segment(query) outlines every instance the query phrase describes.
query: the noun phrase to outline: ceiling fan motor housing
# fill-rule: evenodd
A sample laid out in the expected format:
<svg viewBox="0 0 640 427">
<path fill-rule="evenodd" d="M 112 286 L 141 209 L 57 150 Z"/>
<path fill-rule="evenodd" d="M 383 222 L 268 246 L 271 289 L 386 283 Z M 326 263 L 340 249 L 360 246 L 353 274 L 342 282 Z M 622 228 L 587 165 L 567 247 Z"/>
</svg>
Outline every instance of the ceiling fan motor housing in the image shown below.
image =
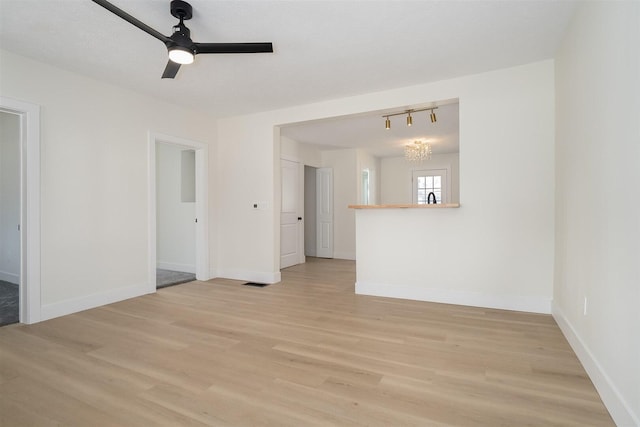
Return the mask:
<svg viewBox="0 0 640 427">
<path fill-rule="evenodd" d="M 170 11 L 173 16 L 181 20 L 188 20 L 192 18 L 192 6 L 185 1 L 179 0 L 172 0 L 170 4 Z"/>
<path fill-rule="evenodd" d="M 166 42 L 166 46 L 170 50 L 175 47 L 179 47 L 190 52 L 195 55 L 196 53 L 194 44 L 190 36 L 190 31 L 182 21 L 192 18 L 192 8 L 190 4 L 184 1 L 178 0 L 172 0 L 170 6 L 171 14 L 181 21 L 173 27 L 173 33 L 170 37 L 170 40 Z"/>
<path fill-rule="evenodd" d="M 173 34 L 169 37 L 173 43 L 168 43 L 168 45 L 179 45 L 177 46 L 192 48 L 193 42 L 190 36 L 190 31 L 184 24 L 179 24 L 173 27 Z"/>
</svg>

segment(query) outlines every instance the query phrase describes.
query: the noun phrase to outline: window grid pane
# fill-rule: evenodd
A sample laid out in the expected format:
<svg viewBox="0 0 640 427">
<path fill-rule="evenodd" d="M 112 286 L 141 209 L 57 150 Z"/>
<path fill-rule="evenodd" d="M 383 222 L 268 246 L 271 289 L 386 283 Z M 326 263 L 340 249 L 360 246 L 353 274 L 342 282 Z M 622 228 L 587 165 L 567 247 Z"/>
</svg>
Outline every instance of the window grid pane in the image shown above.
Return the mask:
<svg viewBox="0 0 640 427">
<path fill-rule="evenodd" d="M 417 204 L 428 204 L 428 196 L 430 192 L 434 193 L 436 197 L 436 202 L 441 205 L 442 201 L 442 190 L 441 186 L 442 182 L 442 177 L 438 175 L 433 176 L 417 176 Z"/>
</svg>

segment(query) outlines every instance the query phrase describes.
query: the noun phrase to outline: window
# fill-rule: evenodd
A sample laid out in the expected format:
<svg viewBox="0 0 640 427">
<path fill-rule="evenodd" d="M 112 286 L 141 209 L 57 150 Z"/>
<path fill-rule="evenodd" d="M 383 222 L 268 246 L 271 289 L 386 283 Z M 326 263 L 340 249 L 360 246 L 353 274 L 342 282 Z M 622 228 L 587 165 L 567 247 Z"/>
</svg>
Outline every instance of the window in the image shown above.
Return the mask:
<svg viewBox="0 0 640 427">
<path fill-rule="evenodd" d="M 364 205 L 368 205 L 370 201 L 370 174 L 369 169 L 364 169 L 362 172 L 362 204 Z"/>
<path fill-rule="evenodd" d="M 447 169 L 434 169 L 432 170 L 423 170 L 413 171 L 413 202 L 416 204 L 428 204 L 430 193 L 434 193 L 436 204 L 447 203 Z M 431 196 L 431 203 L 433 203 L 433 196 Z"/>
</svg>

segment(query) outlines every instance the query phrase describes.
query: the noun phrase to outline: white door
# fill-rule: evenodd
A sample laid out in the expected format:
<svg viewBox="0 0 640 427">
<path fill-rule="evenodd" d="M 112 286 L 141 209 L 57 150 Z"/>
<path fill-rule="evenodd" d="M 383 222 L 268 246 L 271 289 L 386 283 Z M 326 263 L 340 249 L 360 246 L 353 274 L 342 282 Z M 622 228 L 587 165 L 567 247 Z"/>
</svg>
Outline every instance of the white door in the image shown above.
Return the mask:
<svg viewBox="0 0 640 427">
<path fill-rule="evenodd" d="M 316 177 L 317 217 L 317 256 L 324 258 L 333 258 L 333 172 L 332 168 L 318 168 L 316 172 Z"/>
<path fill-rule="evenodd" d="M 281 164 L 281 214 L 280 253 L 281 257 L 280 268 L 285 268 L 299 263 L 300 256 L 299 251 L 300 224 L 302 219 L 298 211 L 299 177 L 299 163 L 282 159 Z"/>
</svg>

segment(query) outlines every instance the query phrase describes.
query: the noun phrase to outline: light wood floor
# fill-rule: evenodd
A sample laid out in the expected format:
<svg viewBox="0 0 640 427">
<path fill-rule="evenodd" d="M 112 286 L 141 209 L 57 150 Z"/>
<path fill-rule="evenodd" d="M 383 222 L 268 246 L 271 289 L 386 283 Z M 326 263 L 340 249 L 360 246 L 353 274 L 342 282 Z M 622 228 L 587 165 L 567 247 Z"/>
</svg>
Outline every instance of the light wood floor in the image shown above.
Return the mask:
<svg viewBox="0 0 640 427">
<path fill-rule="evenodd" d="M 8 426 L 47 425 L 96 426 L 216 425 L 251 426 L 341 426 L 364 425 L 397 426 L 603 426 L 614 425 L 596 391 L 551 316 L 354 295 L 355 265 L 349 261 L 309 259 L 309 263 L 284 270 L 282 283 L 262 288 L 250 288 L 230 279 L 190 283 L 160 290 L 154 294 L 29 326 L 17 325 L 0 328 L 0 424 Z"/>
</svg>

